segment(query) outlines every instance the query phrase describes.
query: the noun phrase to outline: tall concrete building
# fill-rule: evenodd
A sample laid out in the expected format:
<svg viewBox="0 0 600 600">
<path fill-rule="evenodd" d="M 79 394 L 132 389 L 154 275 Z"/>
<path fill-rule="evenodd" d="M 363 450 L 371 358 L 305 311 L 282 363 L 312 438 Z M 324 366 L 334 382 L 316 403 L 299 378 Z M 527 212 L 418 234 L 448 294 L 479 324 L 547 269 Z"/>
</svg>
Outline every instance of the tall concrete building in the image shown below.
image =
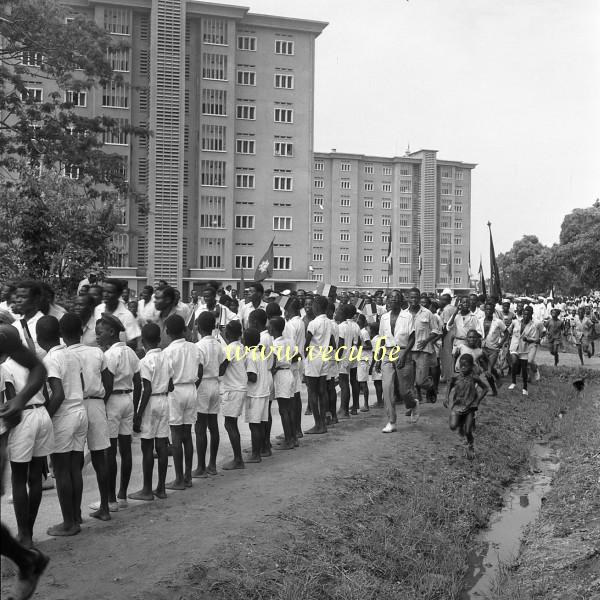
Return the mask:
<svg viewBox="0 0 600 600">
<path fill-rule="evenodd" d="M 181 0 L 67 0 L 72 19 L 77 13 L 93 20 L 125 46 L 108 57 L 120 78 L 97 90 L 65 93 L 82 114 L 106 114 L 130 125 L 146 127 L 153 133 L 146 139 L 117 133 L 105 137 L 106 151 L 122 154 L 132 190 L 142 200 L 124 205 L 111 274 L 128 280 L 133 289 L 162 277 L 187 292 L 194 283 L 214 279 L 226 282 L 239 279 L 242 267 L 246 278 L 252 280 L 255 268 L 273 238 L 275 259 L 272 286 L 287 287 L 290 282 L 309 281 L 310 249 L 306 240 L 311 218 L 311 175 L 313 140 L 314 58 L 315 40 L 327 23 L 250 13 L 246 7 Z M 28 82 L 32 90 L 52 91 L 52 84 L 42 79 Z"/>
<path fill-rule="evenodd" d="M 378 288 L 419 286 L 423 291 L 434 291 L 449 287 L 457 290 L 469 288 L 471 185 L 471 171 L 477 165 L 456 161 L 438 160 L 436 150 L 423 150 L 392 158 L 340 153 L 334 150 L 330 153 L 315 153 L 312 171 L 311 267 L 312 279 L 345 288 L 374 290 Z"/>
</svg>

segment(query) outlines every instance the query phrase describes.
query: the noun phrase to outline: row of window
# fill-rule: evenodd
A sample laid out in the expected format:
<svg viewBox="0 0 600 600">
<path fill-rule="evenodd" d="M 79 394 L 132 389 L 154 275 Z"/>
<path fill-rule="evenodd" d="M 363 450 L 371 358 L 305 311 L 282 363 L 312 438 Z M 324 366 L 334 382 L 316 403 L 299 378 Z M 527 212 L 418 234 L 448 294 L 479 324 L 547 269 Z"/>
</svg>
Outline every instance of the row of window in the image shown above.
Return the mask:
<svg viewBox="0 0 600 600">
<path fill-rule="evenodd" d="M 452 203 L 444 202 L 443 202 L 441 206 L 442 213 L 443 212 L 449 212 L 462 213 L 463 211 L 463 205 L 461 204 L 455 204 L 453 207 Z"/>
<path fill-rule="evenodd" d="M 399 198 L 397 201 L 397 205 L 399 209 L 407 210 L 411 208 L 411 198 Z M 323 196 L 314 196 L 313 200 L 313 204 L 317 207 L 323 210 L 325 205 L 325 200 Z M 381 209 L 392 209 L 392 199 L 384 198 L 381 202 Z M 342 197 L 340 200 L 340 207 L 347 208 L 351 207 L 351 199 L 348 197 Z M 364 208 L 370 209 L 374 208 L 374 200 L 371 198 L 366 198 L 363 202 Z"/>
<path fill-rule="evenodd" d="M 399 219 L 399 227 L 410 227 L 410 217 L 406 216 L 401 216 Z M 313 223 L 318 224 L 324 223 L 324 215 L 321 213 L 317 213 L 313 215 Z M 347 225 L 351 224 L 351 216 L 342 214 L 340 217 L 340 224 Z M 391 216 L 383 216 L 381 219 L 381 225 L 386 227 L 391 225 Z M 374 224 L 374 216 L 364 216 L 364 225 L 371 226 Z"/>
<path fill-rule="evenodd" d="M 442 186 L 441 189 L 441 195 L 453 195 L 458 197 L 462 197 L 464 194 L 464 188 L 460 187 L 456 187 L 454 190 L 454 195 L 452 192 L 452 188 L 447 186 Z"/>
<path fill-rule="evenodd" d="M 397 277 L 397 282 L 401 284 L 408 284 L 413 282 L 411 273 L 407 271 L 399 274 Z M 339 274 L 338 283 L 350 283 L 350 276 L 347 274 Z M 368 275 L 363 275 L 362 282 L 365 284 L 370 284 L 374 283 L 374 279 L 373 275 L 366 274 Z M 311 281 L 319 282 L 323 281 L 323 273 L 312 273 Z M 389 276 L 386 274 L 381 274 L 380 279 L 380 283 L 385 284 L 389 283 Z M 458 276 L 454 278 L 454 284 L 462 284 L 462 278 Z M 444 278 L 440 278 L 440 283 L 448 283 Z"/>
<path fill-rule="evenodd" d="M 223 187 L 227 187 L 226 178 L 226 162 L 222 161 L 208 160 L 201 160 L 201 186 Z M 256 178 L 253 168 L 246 168 L 240 167 L 236 169 L 235 178 L 235 187 L 239 189 L 255 189 Z M 273 175 L 273 190 L 289 192 L 293 191 L 293 175 L 289 174 Z"/>
<path fill-rule="evenodd" d="M 256 36 L 244 35 L 237 36 L 237 50 L 256 52 L 258 43 Z M 295 46 L 294 41 L 276 39 L 274 46 L 274 53 L 280 55 L 294 55 L 295 51 Z"/>
<path fill-rule="evenodd" d="M 348 172 L 352 171 L 352 163 L 342 162 L 340 165 L 340 172 Z M 363 166 L 365 174 L 375 174 L 375 168 L 373 164 L 367 164 Z M 411 176 L 410 168 L 407 166 L 400 166 L 400 176 Z M 388 176 L 392 175 L 392 166 L 382 166 L 382 176 Z M 314 171 L 324 171 L 324 161 L 315 161 L 314 166 Z"/>
<path fill-rule="evenodd" d="M 444 168 L 441 170 L 441 174 L 442 178 L 452 178 L 452 170 L 450 169 Z M 455 175 L 456 179 L 459 180 L 463 180 L 464 178 L 464 171 L 462 170 L 458 170 L 457 168 Z"/>
<path fill-rule="evenodd" d="M 452 224 L 451 222 L 446 220 L 442 220 L 440 226 L 442 228 L 452 228 Z M 463 222 L 461 221 L 455 221 L 454 224 L 454 228 L 457 229 L 463 229 Z"/>
<path fill-rule="evenodd" d="M 201 72 L 202 78 L 207 80 L 228 81 L 228 56 L 221 54 L 210 54 L 206 53 L 202 55 L 202 67 Z M 242 86 L 257 86 L 257 73 L 254 65 L 238 65 L 236 69 L 236 84 Z M 274 73 L 273 78 L 273 86 L 277 89 L 294 89 L 294 75 L 289 73 Z"/>
<path fill-rule="evenodd" d="M 412 193 L 412 185 L 411 181 L 401 181 L 398 190 L 399 193 Z M 342 179 L 340 182 L 340 190 L 352 190 L 352 184 L 349 179 Z M 313 180 L 314 189 L 325 189 L 325 183 L 323 179 L 318 178 Z M 392 193 L 392 183 L 381 183 L 381 191 L 385 193 Z M 368 191 L 370 192 L 374 191 L 374 182 L 364 182 L 364 191 Z"/>
<path fill-rule="evenodd" d="M 254 255 L 234 255 L 234 269 L 254 269 L 255 267 Z M 273 269 L 276 270 L 292 270 L 292 257 L 288 256 L 274 256 Z"/>
<path fill-rule="evenodd" d="M 201 150 L 205 151 L 222 152 L 227 152 L 226 133 L 226 127 L 217 125 L 202 125 L 201 146 Z M 251 137 L 235 139 L 235 151 L 237 154 L 256 155 L 256 140 Z M 277 157 L 293 157 L 294 153 L 293 142 L 273 141 L 273 155 Z"/>
</svg>

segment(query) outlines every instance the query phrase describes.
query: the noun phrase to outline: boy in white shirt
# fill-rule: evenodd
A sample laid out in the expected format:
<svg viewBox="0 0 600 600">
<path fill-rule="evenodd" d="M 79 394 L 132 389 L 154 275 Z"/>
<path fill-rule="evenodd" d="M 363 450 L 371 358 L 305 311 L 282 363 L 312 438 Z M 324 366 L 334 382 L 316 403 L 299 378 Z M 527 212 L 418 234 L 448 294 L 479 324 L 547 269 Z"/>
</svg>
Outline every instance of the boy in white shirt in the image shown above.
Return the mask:
<svg viewBox="0 0 600 600">
<path fill-rule="evenodd" d="M 294 422 L 297 428 L 296 435 L 297 439 L 303 437 L 303 433 L 301 428 L 302 406 L 301 393 L 302 385 L 303 365 L 302 360 L 304 356 L 305 341 L 306 331 L 304 323 L 300 315 L 300 303 L 297 298 L 293 298 L 287 303 L 285 308 L 286 328 L 284 331 L 284 336 L 292 340 L 299 353 L 298 360 L 292 363 L 292 370 L 295 380 L 294 407 Z"/>
<path fill-rule="evenodd" d="M 360 314 L 357 319 L 357 323 L 360 330 L 360 340 L 363 350 L 361 359 L 358 363 L 357 374 L 357 380 L 364 399 L 363 409 L 362 407 L 359 412 L 369 412 L 369 389 L 368 387 L 369 373 L 372 360 L 372 349 L 371 338 L 365 315 Z"/>
<path fill-rule="evenodd" d="M 335 357 L 328 361 L 328 365 L 326 379 L 326 386 L 328 397 L 328 408 L 326 412 L 326 426 L 338 424 L 337 409 L 337 403 L 336 380 L 339 381 L 339 364 Z M 332 328 L 332 333 L 336 347 L 339 347 L 339 326 L 335 319 L 336 306 L 334 302 L 330 300 L 328 304 L 327 315 Z"/>
<path fill-rule="evenodd" d="M 52 459 L 57 492 L 63 518 L 63 522 L 48 529 L 48 535 L 57 536 L 70 536 L 78 534 L 81 530 L 81 501 L 83 489 L 82 469 L 84 462 L 84 449 L 88 426 L 87 414 L 83 402 L 83 386 L 81 366 L 77 358 L 60 343 L 59 321 L 54 317 L 44 315 L 36 324 L 37 339 L 40 346 L 47 354 L 42 361 L 47 370 L 47 381 L 50 392 L 48 412 L 52 418 L 54 434 L 54 444 Z"/>
<path fill-rule="evenodd" d="M 236 320 L 229 323 L 225 328 L 225 339 L 227 344 L 225 351 L 226 358 L 221 365 L 219 373 L 221 377 L 220 386 L 221 412 L 225 420 L 225 428 L 228 434 L 234 456 L 233 460 L 223 464 L 222 468 L 226 470 L 241 469 L 245 468 L 242 456 L 240 435 L 238 425 L 238 417 L 241 416 L 247 392 L 248 376 L 246 367 L 247 363 L 244 346 L 240 342 L 242 331 L 241 321 Z"/>
<path fill-rule="evenodd" d="M 192 486 L 192 475 L 193 445 L 191 429 L 196 420 L 197 410 L 197 395 L 196 382 L 199 377 L 199 367 L 200 355 L 197 346 L 193 343 L 186 340 L 187 329 L 185 321 L 182 316 L 174 314 L 168 317 L 165 323 L 166 333 L 172 342 L 162 351 L 169 359 L 173 372 L 173 380 L 174 388 L 169 395 L 169 422 L 171 433 L 173 459 L 175 474 L 175 480 L 166 485 L 167 489 L 181 490 Z"/>
<path fill-rule="evenodd" d="M 219 383 L 218 379 L 220 366 L 225 357 L 222 345 L 212 334 L 215 327 L 215 315 L 211 312 L 202 312 L 197 320 L 197 328 L 201 338 L 196 345 L 199 351 L 199 367 L 198 374 L 200 382 L 197 393 L 196 445 L 198 460 L 198 468 L 192 472 L 192 477 L 198 478 L 217 474 L 216 467 L 216 461 L 220 439 L 218 423 L 218 415 L 220 404 Z M 210 433 L 210 449 L 208 466 L 206 464 L 206 453 L 208 445 L 207 428 Z"/>
<path fill-rule="evenodd" d="M 138 358 L 134 351 L 118 338 L 125 328 L 117 317 L 104 313 L 96 325 L 97 342 L 99 347 L 104 350 L 106 365 L 102 375 L 105 392 L 105 400 L 109 429 L 110 446 L 107 451 L 109 474 L 109 510 L 114 512 L 127 507 L 127 490 L 130 480 L 132 468 L 131 444 L 132 440 L 134 408 L 133 397 L 139 395 L 141 387 Z M 116 457 L 118 447 L 121 460 L 120 485 L 118 493 L 116 493 L 117 462 Z M 91 509 L 96 509 L 98 505 L 91 505 Z"/>
<path fill-rule="evenodd" d="M 139 364 L 142 387 L 141 400 L 138 394 L 134 398 L 135 412 L 133 422 L 133 430 L 141 435 L 143 482 L 142 490 L 128 495 L 130 499 L 150 501 L 154 500 L 154 495 L 161 499 L 166 498 L 165 483 L 168 461 L 169 411 L 168 394 L 173 388 L 172 376 L 173 372 L 169 359 L 159 348 L 161 340 L 160 327 L 155 323 L 149 323 L 142 327 L 142 342 L 146 353 Z M 153 493 L 152 482 L 154 463 L 154 448 L 158 456 L 158 479 L 157 486 Z"/>
<path fill-rule="evenodd" d="M 83 325 L 80 317 L 72 313 L 68 313 L 60 320 L 60 332 L 69 352 L 76 356 L 82 369 L 84 389 L 84 404 L 88 419 L 87 443 L 91 456 L 92 464 L 96 474 L 100 498 L 100 507 L 89 515 L 94 518 L 105 521 L 111 520 L 108 504 L 109 487 L 108 466 L 106 459 L 106 451 L 110 446 L 106 408 L 104 400 L 105 392 L 102 380 L 102 373 L 106 367 L 104 354 L 100 348 L 87 346 L 81 343 Z"/>
<path fill-rule="evenodd" d="M 383 384 L 382 365 L 382 361 L 374 361 L 374 356 L 371 362 L 370 372 L 374 385 L 376 393 L 377 401 L 374 407 L 377 408 L 384 408 Z M 371 337 L 371 344 L 372 348 L 376 348 L 381 337 L 379 334 L 379 324 L 375 323 L 368 326 Z"/>
</svg>

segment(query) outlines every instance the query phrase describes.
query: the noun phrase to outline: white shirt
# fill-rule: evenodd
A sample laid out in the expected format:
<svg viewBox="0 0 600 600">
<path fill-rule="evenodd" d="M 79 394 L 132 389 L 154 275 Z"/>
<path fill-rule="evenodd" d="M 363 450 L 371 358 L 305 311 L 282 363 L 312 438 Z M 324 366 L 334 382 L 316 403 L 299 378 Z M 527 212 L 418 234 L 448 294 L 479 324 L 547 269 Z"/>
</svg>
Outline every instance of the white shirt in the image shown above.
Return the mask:
<svg viewBox="0 0 600 600">
<path fill-rule="evenodd" d="M 412 313 L 409 308 L 401 311 L 397 323 L 397 325 L 399 321 L 398 332 L 395 339 L 402 349 L 408 345 L 410 335 L 414 332 L 415 336 L 415 341 L 412 350 L 417 352 L 417 347 L 419 343 L 426 340 L 432 333 L 441 334 L 440 323 L 438 317 L 425 308 L 420 306 L 418 312 Z M 424 348 L 419 350 L 430 354 L 434 352 L 434 345 L 430 341 Z"/>
<path fill-rule="evenodd" d="M 219 367 L 226 357 L 223 347 L 218 340 L 211 336 L 207 336 L 200 339 L 196 344 L 199 351 L 199 363 L 203 365 L 203 381 L 210 378 L 215 379 L 219 377 Z"/>
<path fill-rule="evenodd" d="M 304 356 L 304 352 L 306 333 L 304 323 L 300 316 L 296 315 L 287 321 L 283 332 L 283 336 L 292 340 L 301 356 Z"/>
<path fill-rule="evenodd" d="M 488 334 L 483 341 L 483 346 L 492 349 L 500 349 L 500 342 L 507 327 L 501 318 L 493 318 L 490 324 Z M 484 321 L 480 322 L 483 330 L 485 328 Z"/>
<path fill-rule="evenodd" d="M 289 338 L 281 336 L 273 340 L 273 345 L 274 351 L 273 353 L 276 358 L 276 367 L 287 368 L 291 368 L 291 358 L 296 354 L 294 342 Z M 281 348 L 281 351 L 276 349 Z"/>
<path fill-rule="evenodd" d="M 35 351 L 39 358 L 43 358 L 46 353 L 37 343 L 36 324 L 44 315 L 40 310 L 30 318 L 26 320 L 28 330 L 32 340 L 33 340 Z M 22 323 L 24 317 L 18 315 L 19 318 L 11 325 L 16 328 L 19 333 L 22 342 L 26 347 L 31 349 Z"/>
<path fill-rule="evenodd" d="M 194 383 L 197 379 L 198 367 L 200 360 L 200 353 L 197 345 L 184 339 L 175 339 L 163 351 L 164 355 L 169 359 L 173 374 L 172 376 L 174 384 Z"/>
<path fill-rule="evenodd" d="M 321 349 L 314 355 L 317 356 L 326 351 L 330 344 L 332 333 L 332 327 L 330 322 L 325 314 L 321 314 L 316 317 L 308 324 L 307 331 L 313 334 L 309 346 L 319 348 Z M 341 330 L 340 332 L 340 338 L 341 336 Z"/>
<path fill-rule="evenodd" d="M 95 328 L 96 320 L 93 314 L 88 321 L 83 327 L 83 332 L 81 340 L 81 343 L 87 346 L 97 347 L 97 343 L 96 339 Z"/>
<path fill-rule="evenodd" d="M 239 341 L 235 341 L 227 345 L 226 350 L 226 357 L 230 358 L 225 373 L 221 378 L 221 392 L 232 391 L 246 391 L 248 384 L 247 370 L 248 362 L 248 356 L 244 357 L 245 347 Z M 239 353 L 241 360 L 235 360 Z"/>
<path fill-rule="evenodd" d="M 105 353 L 106 367 L 114 375 L 113 390 L 129 390 L 133 389 L 133 378 L 135 373 L 139 372 L 139 359 L 133 350 L 124 343 L 120 341 L 112 345 Z"/>
<path fill-rule="evenodd" d="M 385 339 L 385 346 L 389 348 L 399 344 L 395 337 L 398 335 L 400 328 L 400 315 L 402 311 L 399 313 L 394 326 L 394 332 L 391 328 L 391 311 L 388 311 L 381 316 L 379 328 L 379 336 Z"/>
<path fill-rule="evenodd" d="M 43 363 L 47 370 L 47 375 L 48 379 L 53 378 L 60 379 L 63 387 L 65 397 L 63 402 L 56 412 L 53 418 L 63 415 L 70 409 L 75 407 L 82 406 L 84 395 L 82 381 L 82 372 L 79 360 L 73 353 L 67 351 L 65 345 L 61 345 L 52 347 L 43 359 Z"/>
<path fill-rule="evenodd" d="M 92 347 L 79 343 L 67 347 L 67 351 L 75 355 L 79 361 L 83 375 L 84 385 L 84 397 L 89 398 L 104 398 L 105 392 L 102 381 L 101 376 L 102 371 L 107 367 L 105 356 L 101 349 L 97 347 Z"/>
<path fill-rule="evenodd" d="M 260 302 L 258 307 L 256 309 L 252 303 L 252 301 L 246 304 L 242 300 L 238 309 L 238 317 L 241 322 L 244 329 L 246 329 L 249 327 L 248 320 L 250 313 L 257 309 L 266 309 L 267 303 L 263 301 Z"/>
<path fill-rule="evenodd" d="M 263 360 L 259 351 L 253 352 L 252 351 L 248 354 L 246 367 L 248 373 L 255 373 L 257 376 L 257 381 L 253 383 L 249 381 L 247 384 L 247 395 L 250 397 L 264 397 L 270 395 L 272 384 L 272 378 L 271 369 L 273 365 L 273 360 L 271 356 L 267 360 Z"/>
<path fill-rule="evenodd" d="M 147 351 L 146 355 L 141 359 L 139 365 L 141 378 L 150 382 L 152 395 L 163 394 L 167 394 L 169 385 L 169 381 L 173 375 L 173 371 L 169 359 L 160 348 L 155 348 Z"/>
<path fill-rule="evenodd" d="M 125 332 L 121 332 L 120 337 L 120 341 L 129 342 L 141 336 L 141 330 L 137 321 L 133 315 L 127 308 L 123 302 L 119 301 L 118 305 L 114 312 L 108 311 L 105 303 L 102 303 L 95 308 L 94 316 L 95 320 L 100 320 L 102 313 L 106 312 L 118 318 L 125 328 Z"/>
<path fill-rule="evenodd" d="M 10 358 L 0 365 L 0 367 L 4 376 L 4 383 L 9 382 L 13 385 L 16 393 L 18 393 L 24 388 L 28 381 L 29 375 L 29 370 L 25 368 L 11 358 Z M 45 404 L 45 399 L 41 389 L 26 403 L 28 405 Z M 0 386 L 0 392 L 5 390 L 4 386 Z"/>
</svg>

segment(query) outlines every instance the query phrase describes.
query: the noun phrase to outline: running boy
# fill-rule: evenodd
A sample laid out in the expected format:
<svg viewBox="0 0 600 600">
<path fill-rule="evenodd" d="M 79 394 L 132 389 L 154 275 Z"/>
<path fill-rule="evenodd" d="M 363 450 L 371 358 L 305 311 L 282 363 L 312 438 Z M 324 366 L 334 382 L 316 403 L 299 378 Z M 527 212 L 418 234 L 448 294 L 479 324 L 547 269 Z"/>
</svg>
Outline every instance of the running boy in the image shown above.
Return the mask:
<svg viewBox="0 0 600 600">
<path fill-rule="evenodd" d="M 559 353 L 561 344 L 563 327 L 563 321 L 559 319 L 560 309 L 555 308 L 550 311 L 551 317 L 546 326 L 546 334 L 547 340 L 550 346 L 550 353 L 554 358 L 554 366 L 558 366 L 559 362 Z"/>
</svg>

